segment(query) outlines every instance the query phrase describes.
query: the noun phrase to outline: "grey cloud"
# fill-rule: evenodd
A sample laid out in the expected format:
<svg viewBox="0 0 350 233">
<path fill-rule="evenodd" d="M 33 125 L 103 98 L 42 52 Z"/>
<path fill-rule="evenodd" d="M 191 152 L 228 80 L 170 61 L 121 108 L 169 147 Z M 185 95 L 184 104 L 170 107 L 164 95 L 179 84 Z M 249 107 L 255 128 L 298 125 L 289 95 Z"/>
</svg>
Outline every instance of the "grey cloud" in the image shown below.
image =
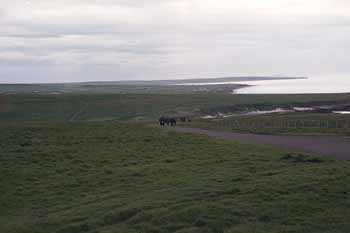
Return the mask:
<svg viewBox="0 0 350 233">
<path fill-rule="evenodd" d="M 296 0 L 235 0 L 146 0 L 138 1 L 116 0 L 49 0 L 32 0 L 25 4 L 23 0 L 1 1 L 3 3 L 0 12 L 0 82 L 12 80 L 25 82 L 42 81 L 55 71 L 55 75 L 48 79 L 48 82 L 102 79 L 110 80 L 117 79 L 191 77 L 195 76 L 266 75 L 280 74 L 291 75 L 303 75 L 340 72 L 344 74 L 349 73 L 346 54 L 350 52 L 348 44 L 350 37 L 349 1 L 339 0 L 308 1 Z"/>
</svg>

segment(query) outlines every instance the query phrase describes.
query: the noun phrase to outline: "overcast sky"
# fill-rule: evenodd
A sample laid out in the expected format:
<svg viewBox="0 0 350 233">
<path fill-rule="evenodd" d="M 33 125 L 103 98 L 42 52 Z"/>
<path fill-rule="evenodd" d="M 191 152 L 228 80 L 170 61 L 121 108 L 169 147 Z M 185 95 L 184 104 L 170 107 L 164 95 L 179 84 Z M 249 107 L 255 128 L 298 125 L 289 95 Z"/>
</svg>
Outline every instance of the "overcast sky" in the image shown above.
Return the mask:
<svg viewBox="0 0 350 233">
<path fill-rule="evenodd" d="M 72 81 L 188 78 L 232 76 L 269 75 L 345 77 L 350 74 L 350 0 L 172 0 L 10 0 L 0 0 L 0 83 L 29 82 L 67 82 Z"/>
</svg>

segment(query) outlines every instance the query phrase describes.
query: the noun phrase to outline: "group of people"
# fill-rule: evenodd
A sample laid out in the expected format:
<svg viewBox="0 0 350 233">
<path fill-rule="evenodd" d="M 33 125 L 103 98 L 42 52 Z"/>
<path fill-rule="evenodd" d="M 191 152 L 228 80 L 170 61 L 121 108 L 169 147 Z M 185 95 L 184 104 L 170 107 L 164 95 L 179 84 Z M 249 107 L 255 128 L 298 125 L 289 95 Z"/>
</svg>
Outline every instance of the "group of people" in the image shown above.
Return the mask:
<svg viewBox="0 0 350 233">
<path fill-rule="evenodd" d="M 166 126 L 164 125 L 171 126 L 176 126 L 177 122 L 177 118 L 171 117 L 163 117 L 163 116 L 159 118 L 159 122 L 160 126 Z M 179 120 L 182 122 L 190 122 L 192 121 L 191 118 L 187 117 L 179 117 Z"/>
<path fill-rule="evenodd" d="M 166 126 L 164 125 L 171 126 L 176 126 L 177 122 L 175 118 L 161 117 L 159 119 L 159 124 L 162 126 Z"/>
</svg>

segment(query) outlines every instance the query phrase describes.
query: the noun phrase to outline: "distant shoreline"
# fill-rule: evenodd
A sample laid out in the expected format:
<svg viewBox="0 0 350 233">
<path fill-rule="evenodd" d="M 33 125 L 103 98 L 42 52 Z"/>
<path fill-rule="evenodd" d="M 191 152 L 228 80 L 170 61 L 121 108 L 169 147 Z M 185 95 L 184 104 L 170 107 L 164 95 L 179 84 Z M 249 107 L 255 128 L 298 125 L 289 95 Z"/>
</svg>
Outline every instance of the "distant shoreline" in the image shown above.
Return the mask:
<svg viewBox="0 0 350 233">
<path fill-rule="evenodd" d="M 109 85 L 107 84 L 114 85 L 176 85 L 194 83 L 192 84 L 207 83 L 212 83 L 235 82 L 255 81 L 276 80 L 288 80 L 305 79 L 309 79 L 306 77 L 292 77 L 284 76 L 286 77 L 270 76 L 238 76 L 236 77 L 232 77 L 210 78 L 184 79 L 155 80 L 135 80 L 129 81 L 125 80 L 117 81 L 91 81 L 73 82 L 51 83 L 0 83 L 0 85 L 21 85 L 25 86 L 38 85 L 94 85 L 100 86 L 98 85 Z"/>
<path fill-rule="evenodd" d="M 0 84 L 0 94 L 33 94 L 40 95 L 44 94 L 57 95 L 78 93 L 93 94 L 165 94 L 210 94 L 208 93 L 234 94 L 245 88 L 253 87 L 253 83 L 249 84 L 249 82 L 263 81 L 296 80 L 304 79 L 306 78 L 290 77 L 233 77 L 229 78 L 200 79 L 184 80 L 171 80 L 149 81 L 127 81 L 105 82 L 92 82 L 70 83 L 48 84 Z"/>
<path fill-rule="evenodd" d="M 187 85 L 194 84 L 192 85 L 200 84 L 205 85 L 206 83 L 210 83 L 207 85 L 215 85 L 226 84 L 226 82 L 240 82 L 255 81 L 259 81 L 280 80 L 290 80 L 309 79 L 306 77 L 289 77 L 259 76 L 242 76 L 240 77 L 230 77 L 216 78 L 196 79 L 191 79 L 171 80 L 161 80 L 158 82 L 165 82 L 163 83 L 172 82 L 176 85 L 187 84 Z"/>
</svg>

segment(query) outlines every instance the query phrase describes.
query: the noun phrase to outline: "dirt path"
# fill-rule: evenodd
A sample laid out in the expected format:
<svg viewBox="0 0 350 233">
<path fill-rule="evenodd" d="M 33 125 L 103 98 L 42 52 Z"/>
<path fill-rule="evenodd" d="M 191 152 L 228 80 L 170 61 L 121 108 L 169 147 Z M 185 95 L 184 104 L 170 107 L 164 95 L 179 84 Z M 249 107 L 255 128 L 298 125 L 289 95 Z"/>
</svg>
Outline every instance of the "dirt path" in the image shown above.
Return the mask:
<svg viewBox="0 0 350 233">
<path fill-rule="evenodd" d="M 233 140 L 237 140 L 243 142 L 261 144 L 271 145 L 290 150 L 295 151 L 304 152 L 308 152 L 314 154 L 327 156 L 335 158 L 341 160 L 350 160 L 350 138 L 337 137 L 327 136 L 295 136 L 273 135 L 267 135 L 247 134 L 228 132 L 209 130 L 200 129 L 194 128 L 186 128 L 176 127 L 178 128 L 173 128 L 175 131 L 189 133 L 198 133 L 207 135 L 213 137 L 228 139 Z"/>
</svg>

